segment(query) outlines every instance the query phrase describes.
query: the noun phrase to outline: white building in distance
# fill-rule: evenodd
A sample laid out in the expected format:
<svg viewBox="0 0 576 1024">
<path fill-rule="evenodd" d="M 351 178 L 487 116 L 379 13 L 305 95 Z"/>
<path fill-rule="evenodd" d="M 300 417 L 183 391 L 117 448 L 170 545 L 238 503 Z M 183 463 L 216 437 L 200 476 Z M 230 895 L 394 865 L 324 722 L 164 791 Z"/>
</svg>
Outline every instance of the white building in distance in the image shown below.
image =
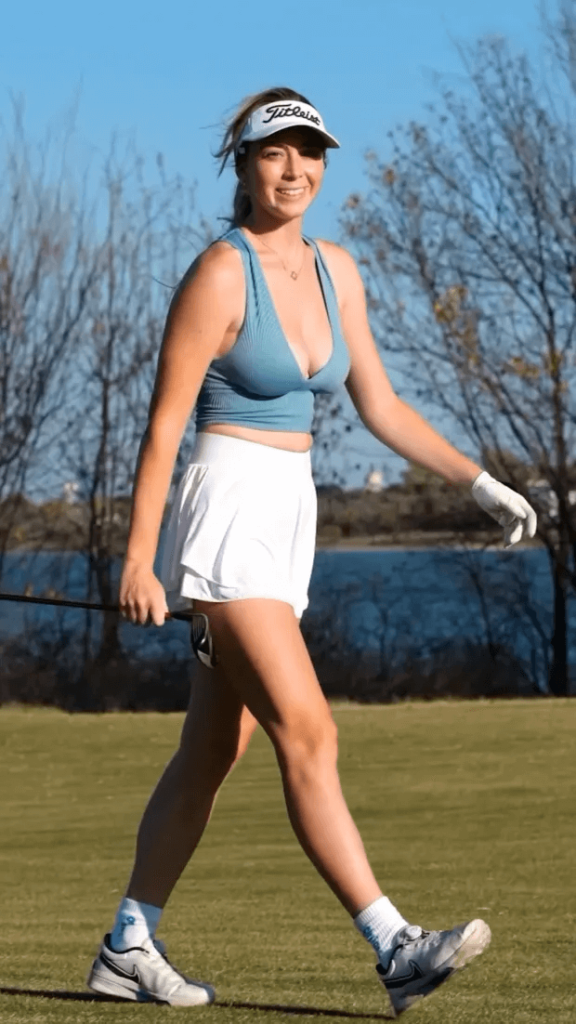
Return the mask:
<svg viewBox="0 0 576 1024">
<path fill-rule="evenodd" d="M 63 484 L 62 489 L 62 497 L 64 501 L 69 504 L 73 504 L 77 501 L 79 488 L 79 484 L 74 481 L 68 481 Z"/>
<path fill-rule="evenodd" d="M 375 493 L 381 492 L 384 488 L 384 476 L 383 471 L 371 469 L 367 475 L 366 478 L 364 490 Z"/>
</svg>

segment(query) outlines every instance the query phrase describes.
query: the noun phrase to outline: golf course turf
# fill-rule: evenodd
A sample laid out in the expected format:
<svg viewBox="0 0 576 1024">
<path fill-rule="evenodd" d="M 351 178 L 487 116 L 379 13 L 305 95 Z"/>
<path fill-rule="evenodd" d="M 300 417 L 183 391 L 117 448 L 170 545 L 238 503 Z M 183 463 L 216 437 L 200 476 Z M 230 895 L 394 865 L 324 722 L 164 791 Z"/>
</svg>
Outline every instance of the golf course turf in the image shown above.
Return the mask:
<svg viewBox="0 0 576 1024">
<path fill-rule="evenodd" d="M 226 782 L 201 845 L 173 895 L 159 928 L 173 963 L 185 973 L 213 983 L 218 995 L 214 1007 L 190 1010 L 96 1000 L 85 988 L 85 977 L 104 931 L 109 929 L 130 868 L 137 824 L 149 793 L 178 740 L 183 715 L 139 714 L 69 715 L 52 709 L 0 707 L 0 900 L 2 927 L 0 966 L 0 1022 L 166 1021 L 185 1016 L 218 1024 L 285 1021 L 290 1008 L 304 1018 L 382 1019 L 389 1012 L 385 993 L 376 978 L 373 954 L 301 851 L 287 822 L 278 771 L 268 740 L 259 729 L 245 758 Z M 492 945 L 480 959 L 402 1019 L 414 1024 L 570 1024 L 576 1020 L 576 701 L 566 700 L 415 703 L 387 706 L 332 705 L 340 736 L 340 772 L 344 790 L 381 886 L 409 921 L 430 928 L 449 927 L 474 917 L 485 917 L 493 931 Z"/>
</svg>

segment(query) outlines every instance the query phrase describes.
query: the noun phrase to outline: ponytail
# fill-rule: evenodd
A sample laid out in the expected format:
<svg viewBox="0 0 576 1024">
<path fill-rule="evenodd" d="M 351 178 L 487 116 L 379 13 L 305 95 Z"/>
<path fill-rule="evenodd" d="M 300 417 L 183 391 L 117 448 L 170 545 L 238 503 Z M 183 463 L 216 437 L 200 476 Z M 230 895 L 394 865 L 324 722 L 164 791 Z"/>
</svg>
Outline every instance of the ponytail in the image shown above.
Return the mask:
<svg viewBox="0 0 576 1024">
<path fill-rule="evenodd" d="M 252 209 L 252 201 L 239 180 L 235 190 L 233 202 L 233 211 L 231 221 L 234 226 L 240 226 L 246 221 L 250 214 Z"/>
</svg>

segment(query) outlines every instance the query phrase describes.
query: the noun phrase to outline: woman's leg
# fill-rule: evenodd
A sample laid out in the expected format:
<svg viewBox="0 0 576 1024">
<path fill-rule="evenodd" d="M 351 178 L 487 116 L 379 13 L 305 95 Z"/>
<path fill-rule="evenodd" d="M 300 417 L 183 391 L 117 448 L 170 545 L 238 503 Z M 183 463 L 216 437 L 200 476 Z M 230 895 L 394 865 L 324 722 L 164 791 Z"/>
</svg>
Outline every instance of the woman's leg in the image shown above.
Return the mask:
<svg viewBox="0 0 576 1024">
<path fill-rule="evenodd" d="M 289 818 L 303 849 L 346 909 L 354 916 L 382 895 L 369 864 L 362 842 L 342 794 L 337 768 L 337 741 L 336 728 L 327 702 L 322 692 L 292 607 L 285 602 L 265 599 L 247 599 L 219 604 L 197 601 L 194 606 L 208 615 L 215 647 L 224 674 L 236 692 L 239 703 L 246 706 L 267 732 L 274 746 L 280 767 Z"/>
<path fill-rule="evenodd" d="M 119 906 L 113 931 L 105 936 L 88 977 L 88 986 L 97 992 L 133 1001 L 154 1000 L 173 1005 L 194 1006 L 212 1002 L 215 994 L 211 986 L 186 978 L 173 968 L 154 941 L 154 934 L 164 905 L 204 831 L 219 787 L 227 774 L 246 748 L 256 725 L 255 720 L 219 669 L 210 670 L 198 665 L 179 748 L 165 770 L 147 806 L 139 829 L 135 864 L 126 895 Z"/>
<path fill-rule="evenodd" d="M 329 708 L 322 693 L 292 608 L 282 601 L 253 599 L 199 608 L 208 614 L 217 653 L 230 683 L 273 741 L 281 771 L 289 817 L 302 847 L 349 913 L 376 953 L 378 974 L 397 1015 L 431 992 L 484 949 L 490 940 L 490 928 L 480 919 L 444 932 L 431 931 L 409 925 L 380 890 L 370 867 L 361 840 L 345 802 L 338 777 L 336 731 Z"/>
<path fill-rule="evenodd" d="M 217 792 L 225 777 L 246 749 L 257 723 L 219 668 L 210 669 L 198 664 L 178 750 L 168 764 L 147 805 L 138 832 L 135 863 L 126 894 L 130 898 L 159 908 L 163 907 L 198 843 L 208 822 Z"/>
</svg>

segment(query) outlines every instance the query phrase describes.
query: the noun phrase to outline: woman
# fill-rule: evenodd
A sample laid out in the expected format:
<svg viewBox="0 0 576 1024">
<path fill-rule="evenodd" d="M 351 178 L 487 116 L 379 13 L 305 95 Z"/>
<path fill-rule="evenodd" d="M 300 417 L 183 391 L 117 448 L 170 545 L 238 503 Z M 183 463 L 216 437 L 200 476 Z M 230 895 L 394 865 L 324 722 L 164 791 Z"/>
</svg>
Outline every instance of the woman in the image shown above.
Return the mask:
<svg viewBox="0 0 576 1024">
<path fill-rule="evenodd" d="M 278 758 L 289 817 L 300 844 L 375 951 L 379 976 L 398 1015 L 485 948 L 491 938 L 487 923 L 477 920 L 445 932 L 428 932 L 408 922 L 380 890 L 343 797 L 336 765 L 336 730 L 298 626 L 305 607 L 315 545 L 316 501 L 310 458 L 314 392 L 333 391 L 344 382 L 365 426 L 383 443 L 454 482 L 470 484 L 477 500 L 507 527 L 509 543 L 535 532 L 535 515 L 525 500 L 494 480 L 444 440 L 392 390 L 369 329 L 362 280 L 350 255 L 336 244 L 314 241 L 302 234 L 303 215 L 322 187 L 326 149 L 339 147 L 317 111 L 302 95 L 281 87 L 263 92 L 244 103 L 228 128 L 219 157 L 234 159 L 238 180 L 232 229 L 200 255 L 182 280 L 169 310 L 149 419 L 136 476 L 130 533 L 120 589 L 120 606 L 131 622 L 163 624 L 169 606 L 187 606 L 206 615 L 215 657 L 199 668 L 179 747 L 153 793 L 139 829 L 135 866 L 111 933 L 105 937 L 87 983 L 95 990 L 131 999 L 154 999 L 177 1005 L 204 1004 L 215 997 L 210 986 L 185 978 L 173 968 L 153 938 L 163 907 L 203 833 L 219 786 L 245 750 L 258 722 L 266 730 Z M 190 412 L 196 404 L 197 437 L 191 461 L 180 485 L 169 525 L 161 582 L 152 573 L 158 533 L 178 446 Z"/>
</svg>

